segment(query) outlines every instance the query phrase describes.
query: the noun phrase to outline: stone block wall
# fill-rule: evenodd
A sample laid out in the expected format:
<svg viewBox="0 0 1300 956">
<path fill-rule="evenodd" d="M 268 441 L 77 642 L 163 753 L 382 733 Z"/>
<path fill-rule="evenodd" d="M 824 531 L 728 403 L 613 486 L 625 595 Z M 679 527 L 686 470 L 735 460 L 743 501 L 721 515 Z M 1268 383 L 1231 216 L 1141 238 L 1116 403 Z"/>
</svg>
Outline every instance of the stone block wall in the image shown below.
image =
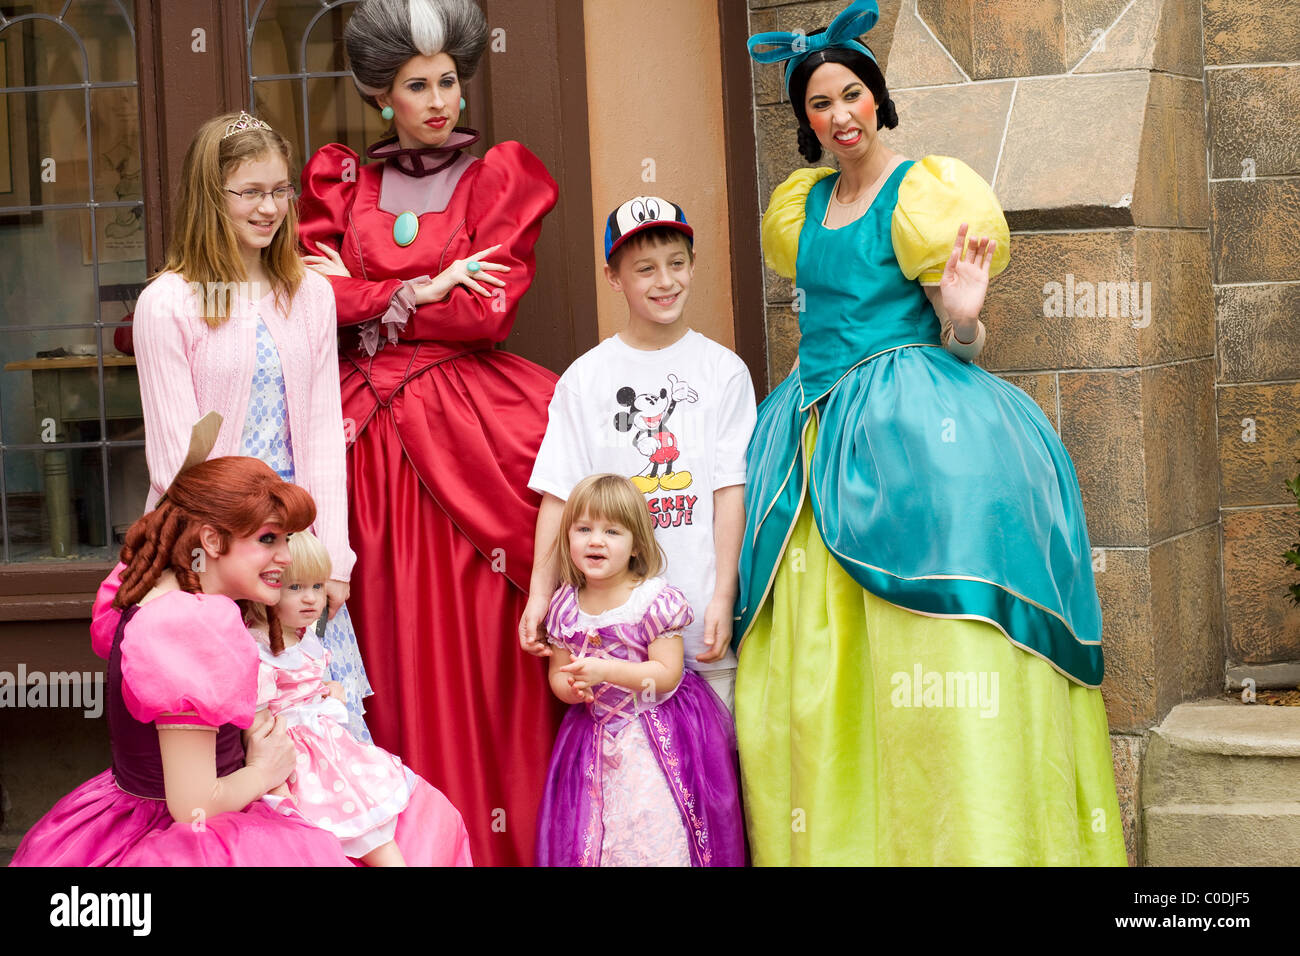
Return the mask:
<svg viewBox="0 0 1300 956">
<path fill-rule="evenodd" d="M 1205 74 L 1208 126 L 1210 216 L 1218 360 L 1216 380 L 1217 445 L 1221 482 L 1227 661 L 1245 673 L 1267 674 L 1269 664 L 1300 660 L 1300 609 L 1291 603 L 1286 588 L 1297 576 L 1279 557 L 1296 541 L 1300 530 L 1294 500 L 1282 483 L 1300 470 L 1300 243 L 1300 23 L 1295 5 L 1257 0 L 1204 0 Z"/>
</svg>

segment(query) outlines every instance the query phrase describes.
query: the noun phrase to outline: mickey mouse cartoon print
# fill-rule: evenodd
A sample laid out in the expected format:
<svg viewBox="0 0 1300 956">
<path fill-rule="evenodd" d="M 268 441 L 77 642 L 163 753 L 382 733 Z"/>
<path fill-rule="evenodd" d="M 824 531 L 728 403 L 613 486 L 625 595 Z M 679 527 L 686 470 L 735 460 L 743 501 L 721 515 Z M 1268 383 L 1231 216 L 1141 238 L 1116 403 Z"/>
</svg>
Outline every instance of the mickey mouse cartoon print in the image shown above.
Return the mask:
<svg viewBox="0 0 1300 956">
<path fill-rule="evenodd" d="M 676 437 L 666 426 L 681 402 L 694 403 L 699 399 L 696 391 L 672 374 L 668 374 L 667 385 L 656 392 L 638 393 L 633 387 L 625 386 L 617 390 L 616 401 L 624 408 L 614 415 L 613 424 L 618 433 L 633 432 L 633 445 L 648 461 L 647 467 L 629 479 L 644 495 L 659 490 L 681 490 L 691 486 L 692 478 L 690 471 L 674 471 L 674 463 L 681 454 Z"/>
</svg>

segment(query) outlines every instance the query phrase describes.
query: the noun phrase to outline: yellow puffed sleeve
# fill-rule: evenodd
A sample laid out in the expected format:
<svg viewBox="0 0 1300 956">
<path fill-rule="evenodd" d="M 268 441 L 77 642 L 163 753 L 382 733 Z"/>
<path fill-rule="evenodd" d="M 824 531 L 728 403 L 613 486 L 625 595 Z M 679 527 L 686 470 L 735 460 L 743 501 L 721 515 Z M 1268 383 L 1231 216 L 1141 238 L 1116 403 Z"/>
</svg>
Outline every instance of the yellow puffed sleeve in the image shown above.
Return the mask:
<svg viewBox="0 0 1300 956">
<path fill-rule="evenodd" d="M 761 234 L 766 263 L 776 272 L 786 278 L 794 279 L 799 238 L 805 219 L 805 206 L 808 193 L 817 182 L 836 171 L 832 168 L 816 167 L 796 169 L 773 193 L 762 221 Z"/>
<path fill-rule="evenodd" d="M 937 285 L 941 281 L 945 265 L 951 254 L 960 225 L 968 222 L 968 237 L 989 237 L 997 242 L 989 274 L 996 277 L 1009 263 L 1009 229 L 1002 209 L 990 186 L 971 168 L 957 159 L 934 155 L 924 157 L 910 168 L 900 184 L 897 204 L 892 218 L 891 233 L 894 251 L 903 273 L 910 279 L 919 278 L 923 285 Z"/>
</svg>

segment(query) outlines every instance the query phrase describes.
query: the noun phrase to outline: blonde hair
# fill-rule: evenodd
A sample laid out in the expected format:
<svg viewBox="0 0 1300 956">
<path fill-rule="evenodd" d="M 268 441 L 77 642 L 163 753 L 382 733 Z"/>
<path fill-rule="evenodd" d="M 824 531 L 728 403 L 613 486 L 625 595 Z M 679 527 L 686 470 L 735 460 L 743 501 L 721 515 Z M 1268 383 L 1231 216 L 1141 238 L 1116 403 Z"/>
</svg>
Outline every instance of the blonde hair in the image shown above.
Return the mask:
<svg viewBox="0 0 1300 956">
<path fill-rule="evenodd" d="M 323 543 L 309 531 L 304 530 L 292 534 L 287 542 L 292 564 L 285 570 L 283 578 L 284 584 L 312 584 L 329 580 L 332 569 L 332 563 L 328 552 Z"/>
<path fill-rule="evenodd" d="M 579 589 L 585 588 L 585 576 L 574 564 L 570 553 L 568 537 L 570 527 L 583 516 L 615 522 L 628 529 L 632 536 L 632 556 L 629 562 L 629 571 L 642 579 L 658 575 L 667 563 L 664 554 L 655 538 L 644 497 L 625 477 L 615 474 L 600 474 L 586 477 L 576 485 L 566 501 L 553 550 L 553 556 L 561 581 Z"/>
<path fill-rule="evenodd" d="M 303 530 L 291 533 L 288 544 L 291 560 L 282 577 L 282 586 L 320 583 L 328 580 L 333 564 L 325 547 L 310 531 Z M 277 615 L 271 613 L 271 608 L 258 603 L 247 602 L 244 607 L 245 626 L 267 628 L 270 647 L 274 655 L 278 656 L 284 648 L 281 624 Z"/>
<path fill-rule="evenodd" d="M 184 158 L 177 197 L 173 231 L 163 270 L 177 273 L 198 289 L 213 290 L 208 294 L 199 293 L 201 315 L 212 329 L 222 325 L 230 315 L 234 291 L 226 284 L 249 281 L 228 210 L 226 181 L 243 163 L 277 155 L 284 160 L 287 171 L 293 168 L 291 144 L 273 130 L 252 127 L 227 136 L 227 128 L 238 121 L 240 113 L 227 113 L 209 120 L 199 129 Z M 269 244 L 261 253 L 262 266 L 270 280 L 278 306 L 285 309 L 303 281 L 304 267 L 298 253 L 298 222 L 296 204 L 289 201 L 285 218 Z"/>
</svg>

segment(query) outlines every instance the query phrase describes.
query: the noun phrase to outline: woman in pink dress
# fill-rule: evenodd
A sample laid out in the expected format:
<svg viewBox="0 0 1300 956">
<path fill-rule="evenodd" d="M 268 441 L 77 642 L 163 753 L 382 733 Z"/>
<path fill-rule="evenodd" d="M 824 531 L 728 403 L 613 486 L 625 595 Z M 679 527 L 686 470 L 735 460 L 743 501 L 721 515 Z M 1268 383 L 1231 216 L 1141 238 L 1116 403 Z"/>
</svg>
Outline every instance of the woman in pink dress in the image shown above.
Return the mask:
<svg viewBox="0 0 1300 956">
<path fill-rule="evenodd" d="M 311 524 L 316 508 L 305 490 L 284 482 L 265 464 L 252 458 L 223 457 L 182 470 L 155 509 L 134 523 L 125 540 L 121 581 L 107 581 L 100 597 L 114 593 L 113 606 L 119 613 L 109 655 L 107 708 L 113 766 L 66 796 L 28 832 L 13 859 L 12 866 L 267 866 L 346 866 L 349 862 L 334 835 L 313 826 L 292 808 L 280 813 L 258 798 L 285 780 L 294 767 L 295 754 L 281 720 L 255 721 L 258 653 L 236 600 L 277 603 L 288 562 L 287 536 Z M 98 623 L 113 618 L 100 601 L 95 609 Z M 239 730 L 252 727 L 243 743 Z"/>
</svg>

